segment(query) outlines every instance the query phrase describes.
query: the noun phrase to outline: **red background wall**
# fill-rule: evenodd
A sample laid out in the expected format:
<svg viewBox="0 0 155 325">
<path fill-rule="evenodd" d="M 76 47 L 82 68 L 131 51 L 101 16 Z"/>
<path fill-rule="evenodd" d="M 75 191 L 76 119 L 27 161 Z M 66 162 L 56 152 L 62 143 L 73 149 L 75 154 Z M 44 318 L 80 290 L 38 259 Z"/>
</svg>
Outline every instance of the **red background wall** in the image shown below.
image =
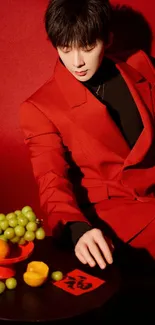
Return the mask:
<svg viewBox="0 0 155 325">
<path fill-rule="evenodd" d="M 44 11 L 48 1 L 46 0 L 13 0 L 0 1 L 0 212 L 10 212 L 27 204 L 31 205 L 40 216 L 38 193 L 33 177 L 27 149 L 23 143 L 23 136 L 19 128 L 18 112 L 20 104 L 48 79 L 51 75 L 55 63 L 56 53 L 48 41 L 44 30 L 43 19 Z M 143 13 L 148 22 L 150 23 L 153 34 L 155 34 L 155 23 L 154 16 L 155 4 L 154 0 L 123 0 L 117 1 L 113 0 L 114 5 L 116 3 L 129 5 Z M 155 43 L 153 42 L 151 53 L 155 56 Z M 127 28 L 127 24 L 132 23 L 132 19 L 128 19 L 123 26 Z M 140 28 L 139 32 L 143 39 L 143 32 Z M 126 46 L 128 47 L 128 40 L 125 34 Z M 117 22 L 117 27 L 119 26 L 119 22 Z"/>
</svg>

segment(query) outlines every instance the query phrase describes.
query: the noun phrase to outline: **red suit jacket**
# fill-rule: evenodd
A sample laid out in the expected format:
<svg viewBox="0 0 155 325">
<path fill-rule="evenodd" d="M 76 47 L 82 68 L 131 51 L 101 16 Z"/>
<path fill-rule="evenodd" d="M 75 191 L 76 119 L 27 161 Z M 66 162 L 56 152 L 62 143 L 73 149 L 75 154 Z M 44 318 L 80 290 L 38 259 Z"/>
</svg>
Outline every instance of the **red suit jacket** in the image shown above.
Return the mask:
<svg viewBox="0 0 155 325">
<path fill-rule="evenodd" d="M 83 174 L 82 185 L 87 191 L 89 200 L 93 204 L 99 217 L 111 226 L 120 238 L 126 242 L 146 227 L 155 217 L 155 116 L 154 112 L 155 92 L 155 75 L 153 66 L 146 55 L 140 51 L 129 59 L 128 64 L 123 62 L 115 63 L 125 81 L 140 113 L 143 122 L 144 128 L 132 150 L 128 146 L 120 131 L 110 116 L 106 107 L 81 83 L 57 60 L 52 78 L 27 100 L 22 104 L 20 112 L 21 126 L 25 135 L 25 141 L 29 148 L 34 175 L 39 185 L 41 205 L 46 213 L 45 226 L 49 234 L 59 223 L 64 224 L 69 221 L 88 221 L 77 204 L 67 174 L 68 165 L 64 157 L 65 147 L 71 154 L 73 159 L 79 167 Z"/>
</svg>

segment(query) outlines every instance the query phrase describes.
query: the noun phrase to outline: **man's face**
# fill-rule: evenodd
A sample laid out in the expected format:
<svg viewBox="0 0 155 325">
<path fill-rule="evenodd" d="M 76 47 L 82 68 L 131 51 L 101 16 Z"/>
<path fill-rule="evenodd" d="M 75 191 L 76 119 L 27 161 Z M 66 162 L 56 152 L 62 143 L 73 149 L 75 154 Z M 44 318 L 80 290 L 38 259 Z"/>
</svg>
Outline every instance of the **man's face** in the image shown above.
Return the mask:
<svg viewBox="0 0 155 325">
<path fill-rule="evenodd" d="M 57 48 L 59 56 L 63 62 L 65 66 L 75 78 L 82 82 L 84 82 L 88 80 L 95 74 L 99 67 L 102 61 L 104 54 L 105 47 L 103 41 L 97 41 L 95 45 L 89 46 L 86 48 L 71 47 L 69 48 L 61 48 L 59 47 Z"/>
</svg>

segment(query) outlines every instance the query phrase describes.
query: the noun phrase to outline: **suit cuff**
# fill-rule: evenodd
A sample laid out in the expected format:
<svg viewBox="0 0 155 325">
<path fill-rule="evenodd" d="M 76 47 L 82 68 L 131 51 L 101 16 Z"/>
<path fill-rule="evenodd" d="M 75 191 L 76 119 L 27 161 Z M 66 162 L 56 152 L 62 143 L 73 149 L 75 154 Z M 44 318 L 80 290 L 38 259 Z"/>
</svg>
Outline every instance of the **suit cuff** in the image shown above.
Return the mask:
<svg viewBox="0 0 155 325">
<path fill-rule="evenodd" d="M 70 238 L 73 246 L 75 246 L 78 241 L 81 237 L 85 233 L 93 228 L 92 227 L 92 226 L 86 222 L 70 222 L 66 224 L 66 228 L 67 227 L 70 234 Z"/>
</svg>

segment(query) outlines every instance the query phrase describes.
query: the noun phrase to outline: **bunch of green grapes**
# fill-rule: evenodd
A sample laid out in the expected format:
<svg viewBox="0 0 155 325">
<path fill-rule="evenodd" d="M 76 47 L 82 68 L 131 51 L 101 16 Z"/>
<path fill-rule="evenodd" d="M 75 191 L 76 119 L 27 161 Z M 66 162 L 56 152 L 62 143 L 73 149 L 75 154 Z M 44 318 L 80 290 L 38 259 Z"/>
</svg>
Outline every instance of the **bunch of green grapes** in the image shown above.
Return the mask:
<svg viewBox="0 0 155 325">
<path fill-rule="evenodd" d="M 6 215 L 2 213 L 0 213 L 0 239 L 2 239 L 8 241 L 8 240 L 13 243 L 18 243 L 19 245 L 23 245 L 27 242 L 34 241 L 35 238 L 39 240 L 41 240 L 45 238 L 45 232 L 43 228 L 42 226 L 41 228 L 41 222 L 37 219 L 35 214 L 31 207 L 29 206 L 25 206 L 21 210 L 17 210 L 14 212 L 9 213 Z"/>
</svg>

